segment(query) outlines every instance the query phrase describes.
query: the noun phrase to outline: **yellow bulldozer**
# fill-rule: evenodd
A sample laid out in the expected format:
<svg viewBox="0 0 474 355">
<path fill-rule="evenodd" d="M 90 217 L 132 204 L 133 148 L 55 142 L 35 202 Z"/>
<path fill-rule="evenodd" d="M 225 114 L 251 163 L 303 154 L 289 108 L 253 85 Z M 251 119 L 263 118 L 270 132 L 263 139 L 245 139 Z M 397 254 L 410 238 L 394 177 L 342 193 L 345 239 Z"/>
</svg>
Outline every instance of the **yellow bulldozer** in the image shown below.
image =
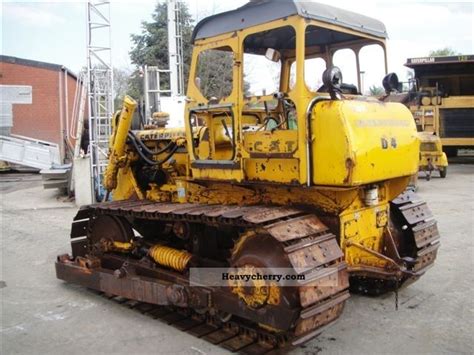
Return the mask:
<svg viewBox="0 0 474 355">
<path fill-rule="evenodd" d="M 127 96 L 121 111 L 114 116 L 109 159 L 104 185 L 113 200 L 81 207 L 73 221 L 71 232 L 72 253 L 58 256 L 55 272 L 60 279 L 140 304 L 143 310 L 183 330 L 234 351 L 256 353 L 303 344 L 319 334 L 341 315 L 350 291 L 373 295 L 395 290 L 418 279 L 433 264 L 440 244 L 436 222 L 425 202 L 412 192 L 405 190 L 412 175 L 418 171 L 419 142 L 413 116 L 403 104 L 384 102 L 360 95 L 360 76 L 355 83 L 345 83 L 340 69 L 333 65 L 333 56 L 340 49 L 348 48 L 358 53 L 364 46 L 377 44 L 385 51 L 386 29 L 380 21 L 329 6 L 310 2 L 253 1 L 237 9 L 209 17 L 198 23 L 191 38 L 194 46 L 188 82 L 184 128 L 160 127 L 137 131 L 129 130 L 136 102 Z M 279 68 L 277 92 L 254 96 L 245 94 L 243 73 L 247 55 Z M 209 90 L 200 75 L 209 52 L 232 58 L 227 80 L 232 83 L 229 90 Z M 307 60 L 321 58 L 326 64 L 321 87 L 314 89 L 305 85 L 305 77 L 313 72 Z M 269 72 L 260 72 L 262 79 L 274 76 Z"/>
</svg>

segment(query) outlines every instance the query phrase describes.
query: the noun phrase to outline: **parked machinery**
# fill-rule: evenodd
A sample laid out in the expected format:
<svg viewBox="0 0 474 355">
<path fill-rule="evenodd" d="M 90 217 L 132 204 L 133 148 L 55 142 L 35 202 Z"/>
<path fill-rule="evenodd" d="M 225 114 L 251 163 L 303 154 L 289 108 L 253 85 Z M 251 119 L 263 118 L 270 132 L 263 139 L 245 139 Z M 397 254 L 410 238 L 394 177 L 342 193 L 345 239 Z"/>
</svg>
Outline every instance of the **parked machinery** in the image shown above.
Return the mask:
<svg viewBox="0 0 474 355">
<path fill-rule="evenodd" d="M 357 86 L 344 83 L 341 71 L 331 63 L 336 49 L 348 47 L 357 51 L 368 44 L 379 44 L 385 50 L 386 28 L 379 21 L 316 3 L 255 1 L 235 10 L 205 18 L 194 29 L 193 40 L 194 47 L 188 84 L 185 128 L 157 128 L 130 132 L 130 123 L 136 102 L 126 97 L 121 113 L 115 116 L 109 163 L 105 177 L 105 185 L 114 201 L 81 207 L 71 229 L 72 255 L 60 255 L 55 265 L 58 278 L 106 293 L 156 305 L 167 305 L 180 312 L 183 328 L 232 350 L 262 352 L 275 348 L 301 344 L 311 339 L 340 316 L 351 289 L 366 294 L 379 294 L 416 280 L 433 264 L 439 245 L 439 236 L 436 223 L 425 202 L 411 192 L 404 192 L 411 176 L 418 171 L 419 142 L 413 117 L 404 104 L 384 102 L 361 96 Z M 290 287 L 256 278 L 248 284 L 230 282 L 226 288 L 206 284 L 190 285 L 190 274 L 204 268 L 236 268 L 237 272 L 253 276 L 285 270 L 300 282 Z M 275 94 L 246 97 L 242 73 L 247 54 L 279 64 L 279 90 Z M 216 83 L 233 83 L 228 90 L 206 84 L 201 70 L 209 67 L 209 50 L 231 58 L 227 80 L 211 76 Z M 305 84 L 305 59 L 324 58 L 327 64 L 322 87 L 312 92 Z"/>
<path fill-rule="evenodd" d="M 440 138 L 444 150 L 448 156 L 456 156 L 458 149 L 467 148 L 471 150 L 474 146 L 474 63 L 474 55 L 461 55 L 457 56 L 414 58 L 409 58 L 405 65 L 414 70 L 414 94 L 408 105 L 413 114 L 419 131 L 434 133 Z"/>
<path fill-rule="evenodd" d="M 419 132 L 420 144 L 420 157 L 419 170 L 424 172 L 427 180 L 429 180 L 433 171 L 438 171 L 441 178 L 446 178 L 447 174 L 448 164 L 446 153 L 444 153 L 442 147 L 441 140 L 436 134 L 428 132 Z"/>
</svg>

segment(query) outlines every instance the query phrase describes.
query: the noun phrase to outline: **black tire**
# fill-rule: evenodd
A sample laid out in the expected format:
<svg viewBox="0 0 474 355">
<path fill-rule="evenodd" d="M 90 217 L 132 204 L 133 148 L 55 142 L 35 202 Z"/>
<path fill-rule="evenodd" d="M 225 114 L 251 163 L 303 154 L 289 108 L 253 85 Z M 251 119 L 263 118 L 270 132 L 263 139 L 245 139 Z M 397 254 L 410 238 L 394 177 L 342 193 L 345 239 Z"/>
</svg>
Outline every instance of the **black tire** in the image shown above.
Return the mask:
<svg viewBox="0 0 474 355">
<path fill-rule="evenodd" d="M 439 171 L 441 179 L 442 178 L 446 178 L 447 174 L 447 167 L 443 167 L 445 168 L 441 168 Z"/>
</svg>

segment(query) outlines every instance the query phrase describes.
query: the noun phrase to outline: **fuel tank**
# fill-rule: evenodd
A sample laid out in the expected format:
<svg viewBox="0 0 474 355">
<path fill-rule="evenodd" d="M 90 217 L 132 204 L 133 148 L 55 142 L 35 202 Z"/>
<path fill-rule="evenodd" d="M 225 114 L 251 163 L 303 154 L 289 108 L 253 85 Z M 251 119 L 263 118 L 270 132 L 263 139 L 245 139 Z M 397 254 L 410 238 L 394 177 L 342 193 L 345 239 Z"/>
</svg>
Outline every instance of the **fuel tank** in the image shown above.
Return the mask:
<svg viewBox="0 0 474 355">
<path fill-rule="evenodd" d="M 397 103 L 385 103 L 375 100 L 355 100 L 340 100 L 322 101 L 313 107 L 311 122 L 312 144 L 312 175 L 313 183 L 317 185 L 344 186 L 357 186 L 415 174 L 418 168 L 419 150 L 419 140 L 412 114 L 404 105 Z"/>
</svg>

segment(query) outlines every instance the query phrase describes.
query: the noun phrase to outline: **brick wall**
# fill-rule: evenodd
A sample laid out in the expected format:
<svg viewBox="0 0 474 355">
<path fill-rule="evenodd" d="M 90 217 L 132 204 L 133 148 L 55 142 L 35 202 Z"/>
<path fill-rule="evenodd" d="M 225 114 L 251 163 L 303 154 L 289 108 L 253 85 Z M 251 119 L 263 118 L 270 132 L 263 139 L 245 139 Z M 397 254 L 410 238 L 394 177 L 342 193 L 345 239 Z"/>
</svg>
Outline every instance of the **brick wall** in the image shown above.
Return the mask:
<svg viewBox="0 0 474 355">
<path fill-rule="evenodd" d="M 24 65 L 17 63 L 0 62 L 0 83 L 4 85 L 25 85 L 32 86 L 32 104 L 13 104 L 13 125 L 11 133 L 48 141 L 56 143 L 60 145 L 62 152 L 64 158 L 64 139 L 67 135 L 66 128 L 66 107 L 65 96 L 63 93 L 62 103 L 63 107 L 61 115 L 60 104 L 60 88 L 64 94 L 65 87 L 64 82 L 64 72 L 60 70 Z M 74 97 L 76 86 L 76 79 L 68 75 L 67 80 L 69 122 L 71 122 Z"/>
</svg>

